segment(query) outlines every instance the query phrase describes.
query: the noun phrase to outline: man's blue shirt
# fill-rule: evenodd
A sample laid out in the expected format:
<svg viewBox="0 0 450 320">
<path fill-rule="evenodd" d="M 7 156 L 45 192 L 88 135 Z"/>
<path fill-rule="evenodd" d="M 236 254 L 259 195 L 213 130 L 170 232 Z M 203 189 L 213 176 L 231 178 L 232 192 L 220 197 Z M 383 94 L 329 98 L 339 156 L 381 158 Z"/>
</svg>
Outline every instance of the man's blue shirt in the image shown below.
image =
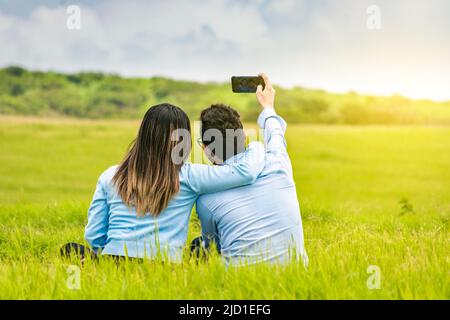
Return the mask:
<svg viewBox="0 0 450 320">
<path fill-rule="evenodd" d="M 261 261 L 284 262 L 293 259 L 301 259 L 306 265 L 308 260 L 304 246 L 304 242 L 300 209 L 292 173 L 292 167 L 287 151 L 285 138 L 286 122 L 271 108 L 264 108 L 258 119 L 258 124 L 264 131 L 264 138 L 266 146 L 265 157 L 265 167 L 254 184 L 215 193 L 202 195 L 197 199 L 196 210 L 201 222 L 204 239 L 213 239 L 219 247 L 222 255 L 228 263 L 236 264 L 261 262 Z M 226 160 L 225 164 L 239 162 L 244 154 L 239 154 Z"/>
</svg>

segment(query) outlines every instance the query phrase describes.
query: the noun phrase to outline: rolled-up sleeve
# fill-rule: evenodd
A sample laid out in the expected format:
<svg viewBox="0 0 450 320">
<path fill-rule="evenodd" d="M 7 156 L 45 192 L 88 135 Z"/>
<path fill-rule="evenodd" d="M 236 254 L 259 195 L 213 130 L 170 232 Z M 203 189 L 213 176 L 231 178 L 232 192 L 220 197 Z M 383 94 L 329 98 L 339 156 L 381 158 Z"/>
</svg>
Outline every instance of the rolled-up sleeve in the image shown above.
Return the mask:
<svg viewBox="0 0 450 320">
<path fill-rule="evenodd" d="M 276 114 L 275 110 L 271 108 L 265 108 L 259 116 L 257 121 L 260 128 L 264 130 L 264 139 L 266 146 L 268 150 L 273 149 L 281 149 L 286 150 L 287 144 L 285 138 L 285 134 L 287 126 L 286 122 L 280 116 Z"/>
</svg>

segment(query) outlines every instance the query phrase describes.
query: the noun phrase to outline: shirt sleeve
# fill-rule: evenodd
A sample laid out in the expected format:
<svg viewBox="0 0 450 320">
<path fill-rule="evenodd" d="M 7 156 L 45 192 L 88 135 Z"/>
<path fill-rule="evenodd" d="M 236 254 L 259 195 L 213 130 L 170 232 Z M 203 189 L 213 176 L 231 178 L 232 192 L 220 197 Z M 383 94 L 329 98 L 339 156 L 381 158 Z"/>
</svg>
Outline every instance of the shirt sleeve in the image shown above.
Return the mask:
<svg viewBox="0 0 450 320">
<path fill-rule="evenodd" d="M 287 143 L 285 138 L 285 134 L 287 126 L 286 122 L 277 114 L 273 108 L 265 108 L 258 117 L 258 124 L 263 131 L 264 138 L 264 142 L 266 146 L 266 166 L 267 172 L 285 172 L 293 182 L 293 175 L 292 166 L 289 155 L 287 151 Z"/>
<path fill-rule="evenodd" d="M 106 245 L 108 227 L 109 209 L 107 202 L 107 195 L 103 180 L 101 175 L 98 181 L 91 204 L 88 210 L 88 221 L 85 230 L 85 239 L 91 246 L 95 252 L 102 248 Z"/>
<path fill-rule="evenodd" d="M 265 108 L 261 113 L 258 118 L 258 124 L 263 131 L 264 135 L 264 141 L 267 147 L 267 151 L 275 149 L 286 151 L 287 145 L 285 138 L 285 133 L 287 125 L 285 121 L 277 114 L 273 108 Z"/>
<path fill-rule="evenodd" d="M 264 168 L 265 160 L 265 152 L 264 145 L 259 142 L 251 142 L 243 157 L 239 162 L 225 165 L 217 165 L 191 164 L 191 170 L 188 171 L 188 182 L 193 191 L 197 194 L 212 193 L 222 191 L 241 186 L 251 184 L 253 183 Z"/>
</svg>

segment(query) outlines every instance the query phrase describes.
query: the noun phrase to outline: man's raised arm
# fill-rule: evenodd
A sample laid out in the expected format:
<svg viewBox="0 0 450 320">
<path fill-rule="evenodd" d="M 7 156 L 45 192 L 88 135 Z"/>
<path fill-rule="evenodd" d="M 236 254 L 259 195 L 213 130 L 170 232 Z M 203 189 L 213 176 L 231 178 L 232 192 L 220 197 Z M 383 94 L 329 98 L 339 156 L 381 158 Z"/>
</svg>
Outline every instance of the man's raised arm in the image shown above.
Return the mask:
<svg viewBox="0 0 450 320">
<path fill-rule="evenodd" d="M 274 150 L 277 149 L 282 151 L 286 151 L 286 141 L 284 135 L 286 130 L 287 124 L 281 117 L 277 115 L 274 108 L 275 92 L 267 75 L 263 73 L 259 75 L 264 79 L 265 85 L 264 91 L 261 85 L 258 86 L 256 94 L 258 102 L 262 105 L 263 110 L 258 118 L 258 124 L 264 131 L 264 141 L 266 145 L 266 151 Z"/>
</svg>

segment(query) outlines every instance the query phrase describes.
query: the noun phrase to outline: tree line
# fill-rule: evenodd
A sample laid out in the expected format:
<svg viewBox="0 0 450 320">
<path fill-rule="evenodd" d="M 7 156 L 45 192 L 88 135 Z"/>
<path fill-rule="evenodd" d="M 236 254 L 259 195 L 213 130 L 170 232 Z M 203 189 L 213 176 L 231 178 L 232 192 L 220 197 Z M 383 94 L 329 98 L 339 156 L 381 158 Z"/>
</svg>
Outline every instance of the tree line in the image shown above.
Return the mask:
<svg viewBox="0 0 450 320">
<path fill-rule="evenodd" d="M 211 104 L 220 102 L 230 105 L 239 111 L 244 121 L 253 121 L 260 111 L 253 94 L 232 94 L 230 83 L 201 83 L 189 81 L 182 81 L 159 77 L 147 78 L 126 78 L 118 75 L 92 72 L 84 72 L 73 74 L 67 74 L 52 72 L 30 71 L 16 65 L 0 69 L 0 114 L 44 116 L 60 116 L 84 118 L 140 118 L 151 105 L 163 102 L 168 102 L 182 107 L 192 119 L 197 119 L 201 110 Z M 386 97 L 361 95 L 353 92 L 338 94 L 298 87 L 288 89 L 277 86 L 277 110 L 289 123 L 358 124 L 450 124 L 450 102 L 435 102 L 427 100 L 413 100 L 397 95 Z"/>
</svg>

